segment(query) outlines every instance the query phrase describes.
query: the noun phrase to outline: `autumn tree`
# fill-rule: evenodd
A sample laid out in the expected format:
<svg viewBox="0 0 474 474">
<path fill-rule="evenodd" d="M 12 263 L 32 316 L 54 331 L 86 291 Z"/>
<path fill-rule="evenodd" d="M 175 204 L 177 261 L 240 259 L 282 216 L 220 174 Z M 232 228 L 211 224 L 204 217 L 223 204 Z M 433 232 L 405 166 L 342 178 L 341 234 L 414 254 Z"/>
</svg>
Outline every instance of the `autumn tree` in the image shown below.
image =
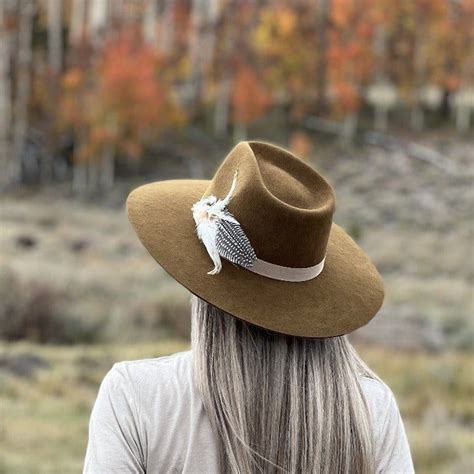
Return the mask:
<svg viewBox="0 0 474 474">
<path fill-rule="evenodd" d="M 259 13 L 259 22 L 253 34 L 253 44 L 256 52 L 259 56 L 264 68 L 265 79 L 271 88 L 276 103 L 281 106 L 289 105 L 289 113 L 301 116 L 306 112 L 316 100 L 318 92 L 315 85 L 315 80 L 319 54 L 314 19 L 316 14 L 313 6 L 309 3 L 299 3 L 291 7 L 285 2 L 279 2 L 274 5 L 263 7 Z"/>
<path fill-rule="evenodd" d="M 368 83 L 374 64 L 372 46 L 375 29 L 371 12 L 375 0 L 332 0 L 331 4 L 328 55 L 328 105 L 331 116 L 344 122 L 342 130 L 342 138 L 346 140 L 352 140 L 357 124 L 358 112 L 363 101 L 363 92 Z"/>
<path fill-rule="evenodd" d="M 271 98 L 269 93 L 262 81 L 252 69 L 247 64 L 241 64 L 238 68 L 233 84 L 232 98 L 234 129 L 234 141 L 245 140 L 247 136 L 247 127 L 263 115 L 271 103 Z"/>
<path fill-rule="evenodd" d="M 71 129 L 74 135 L 74 160 L 79 169 L 87 169 L 87 174 L 83 170 L 76 182 L 82 188 L 84 179 L 93 187 L 110 187 L 113 183 L 115 158 L 120 155 L 129 159 L 139 159 L 149 143 L 156 139 L 166 127 L 182 125 L 184 118 L 171 87 L 167 82 L 163 60 L 158 52 L 140 39 L 134 29 L 119 34 L 107 42 L 101 56 L 97 59 L 91 72 L 87 74 L 77 68 L 72 69 L 65 74 L 63 81 L 63 98 L 60 117 L 63 124 Z"/>
</svg>

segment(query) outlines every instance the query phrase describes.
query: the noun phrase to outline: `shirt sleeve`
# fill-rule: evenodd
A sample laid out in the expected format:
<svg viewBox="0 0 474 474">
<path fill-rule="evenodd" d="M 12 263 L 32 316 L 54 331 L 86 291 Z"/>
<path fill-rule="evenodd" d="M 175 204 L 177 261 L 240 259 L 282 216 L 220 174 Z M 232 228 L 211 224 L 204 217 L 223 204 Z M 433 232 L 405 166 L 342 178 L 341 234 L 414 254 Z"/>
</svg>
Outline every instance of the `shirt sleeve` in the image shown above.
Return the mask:
<svg viewBox="0 0 474 474">
<path fill-rule="evenodd" d="M 399 474 L 410 474 L 415 472 L 408 442 L 403 422 L 395 399 L 391 391 L 388 401 L 386 414 L 381 427 L 376 450 L 376 473 Z"/>
<path fill-rule="evenodd" d="M 84 474 L 124 473 L 143 474 L 147 471 L 144 467 L 142 446 L 140 442 L 137 407 L 132 388 L 125 371 L 122 367 L 122 363 L 116 363 L 105 376 L 100 386 L 97 398 L 92 411 L 89 423 L 89 436 L 83 471 Z"/>
</svg>

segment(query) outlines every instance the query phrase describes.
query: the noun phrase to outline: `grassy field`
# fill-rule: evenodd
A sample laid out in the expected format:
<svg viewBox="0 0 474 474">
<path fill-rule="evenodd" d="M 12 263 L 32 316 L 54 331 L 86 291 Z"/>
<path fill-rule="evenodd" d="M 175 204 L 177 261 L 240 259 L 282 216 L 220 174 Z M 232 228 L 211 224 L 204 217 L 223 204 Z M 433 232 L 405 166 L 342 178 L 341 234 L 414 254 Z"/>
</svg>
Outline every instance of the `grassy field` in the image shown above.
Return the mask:
<svg viewBox="0 0 474 474">
<path fill-rule="evenodd" d="M 67 473 L 80 472 L 87 438 L 87 421 L 101 379 L 115 361 L 164 355 L 188 347 L 183 340 L 189 333 L 189 294 L 166 275 L 141 246 L 128 223 L 124 207 L 127 190 L 139 183 L 121 182 L 111 195 L 98 200 L 74 198 L 65 189 L 52 187 L 38 192 L 27 188 L 2 198 L 0 209 L 0 342 L 0 473 Z M 366 360 L 394 390 L 404 417 L 418 473 L 474 473 L 474 350 L 472 220 L 474 150 L 469 140 L 437 134 L 420 138 L 456 165 L 458 173 L 447 174 L 398 150 L 389 151 L 370 147 L 344 149 L 318 142 L 317 151 L 311 161 L 335 186 L 337 199 L 335 221 L 344 227 L 372 257 L 385 280 L 386 298 L 381 311 L 372 322 L 352 336 Z"/>
<path fill-rule="evenodd" d="M 60 473 L 66 474 L 80 472 L 86 447 L 88 418 L 100 381 L 112 364 L 117 361 L 161 356 L 189 348 L 186 342 L 173 340 L 146 344 L 78 346 L 71 347 L 41 346 L 29 343 L 0 344 L 2 365 L 0 387 L 2 429 L 0 433 L 0 472 L 7 474 Z M 472 375 L 474 356 L 470 354 L 454 354 L 432 355 L 421 353 L 397 353 L 374 347 L 363 346 L 358 348 L 365 359 L 392 388 L 397 398 L 406 426 L 418 473 L 472 473 L 474 446 L 473 428 L 474 420 L 474 407 L 472 401 L 474 382 Z M 25 367 L 39 367 L 28 375 Z"/>
<path fill-rule="evenodd" d="M 368 253 L 377 265 L 385 281 L 386 297 L 383 308 L 373 323 L 357 334 L 366 341 L 380 343 L 393 348 L 439 350 L 447 347 L 462 350 L 473 349 L 474 331 L 472 282 L 474 278 L 472 252 L 473 230 L 469 223 L 472 217 L 474 161 L 474 148 L 466 141 L 440 141 L 436 146 L 463 171 L 458 175 L 447 175 L 436 168 L 412 159 L 399 152 L 388 152 L 366 147 L 346 151 L 318 146 L 318 156 L 312 160 L 313 165 L 327 176 L 336 189 L 337 201 L 335 221 L 346 229 Z M 59 319 L 70 322 L 75 329 L 61 338 L 60 330 L 55 331 L 61 342 L 80 342 L 83 338 L 116 340 L 125 336 L 135 340 L 143 332 L 154 337 L 166 336 L 159 321 L 175 315 L 187 311 L 187 294 L 166 275 L 142 247 L 128 223 L 124 206 L 127 190 L 137 184 L 124 183 L 111 200 L 116 204 L 72 199 L 53 189 L 2 197 L 0 208 L 0 324 L 4 313 L 16 307 L 19 312 L 5 323 L 21 320 L 22 314 L 38 307 L 38 300 L 49 303 L 48 312 L 57 314 Z M 18 307 L 19 300 L 25 308 Z"/>
</svg>

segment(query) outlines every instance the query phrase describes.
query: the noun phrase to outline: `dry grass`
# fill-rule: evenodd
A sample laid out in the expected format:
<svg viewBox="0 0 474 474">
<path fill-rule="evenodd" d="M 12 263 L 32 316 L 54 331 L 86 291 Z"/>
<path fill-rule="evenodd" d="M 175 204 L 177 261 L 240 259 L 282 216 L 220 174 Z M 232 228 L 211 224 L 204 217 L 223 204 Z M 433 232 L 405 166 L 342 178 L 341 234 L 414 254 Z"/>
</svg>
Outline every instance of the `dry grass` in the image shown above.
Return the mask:
<svg viewBox="0 0 474 474">
<path fill-rule="evenodd" d="M 30 308 L 36 308 L 33 288 L 42 288 L 44 312 L 37 312 L 35 321 L 69 321 L 61 326 L 68 337 L 90 327 L 100 328 L 93 336 L 105 343 L 67 347 L 41 346 L 30 343 L 3 343 L 0 350 L 13 354 L 33 352 L 49 363 L 51 367 L 39 370 L 33 379 L 17 377 L 0 370 L 0 397 L 3 427 L 0 431 L 0 473 L 67 473 L 80 471 L 86 442 L 87 420 L 101 378 L 114 361 L 163 355 L 185 347 L 185 342 L 168 342 L 170 337 L 185 336 L 189 331 L 188 296 L 147 254 L 129 226 L 124 208 L 105 207 L 103 203 L 81 203 L 54 192 L 3 198 L 0 207 L 0 267 L 2 275 L 9 273 L 18 286 L 0 278 L 0 319 L 14 325 L 18 314 L 29 321 L 23 332 L 28 339 L 42 339 L 31 328 Z M 334 185 L 337 193 L 336 222 L 344 226 L 373 258 L 386 281 L 386 302 L 374 321 L 354 335 L 355 341 L 383 345 L 387 349 L 362 347 L 365 358 L 393 388 L 403 412 L 419 473 L 471 473 L 473 462 L 473 362 L 474 327 L 472 282 L 474 278 L 472 217 L 474 149 L 467 140 L 429 136 L 430 144 L 441 150 L 448 159 L 455 160 L 464 174 L 451 177 L 428 165 L 413 160 L 397 151 L 387 152 L 366 147 L 352 150 L 318 147 L 313 162 Z M 124 203 L 125 195 L 116 200 Z"/>
<path fill-rule="evenodd" d="M 430 136 L 431 142 L 464 171 L 462 176 L 449 176 L 430 166 L 413 160 L 397 151 L 388 152 L 368 147 L 350 150 L 320 149 L 312 163 L 325 174 L 335 187 L 337 195 L 336 221 L 348 229 L 375 261 L 386 282 L 386 300 L 377 322 L 377 331 L 363 330 L 360 335 L 368 340 L 403 347 L 403 338 L 386 337 L 395 325 L 406 328 L 412 335 L 409 347 L 473 349 L 474 321 L 470 316 L 474 308 L 471 288 L 474 275 L 472 246 L 471 205 L 474 195 L 472 183 L 474 150 L 467 142 Z M 112 340 L 129 336 L 158 338 L 170 336 L 161 323 L 167 319 L 166 293 L 178 294 L 178 314 L 188 304 L 175 284 L 144 250 L 127 221 L 125 209 L 77 201 L 51 192 L 17 198 L 5 197 L 0 208 L 0 268 L 7 267 L 25 286 L 41 284 L 67 296 L 71 319 L 107 321 L 106 336 Z M 125 196 L 116 200 L 124 203 Z M 176 334 L 183 334 L 180 326 Z"/>
<path fill-rule="evenodd" d="M 148 345 L 82 346 L 66 347 L 36 346 L 28 343 L 2 344 L 1 352 L 15 355 L 26 353 L 38 355 L 50 364 L 50 368 L 40 369 L 32 379 L 15 376 L 0 370 L 0 396 L 2 428 L 0 435 L 0 472 L 5 473 L 45 474 L 56 473 L 66 474 L 81 472 L 87 437 L 88 418 L 100 381 L 115 361 L 165 355 L 186 348 L 186 344 L 178 341 L 166 341 Z"/>
<path fill-rule="evenodd" d="M 0 436 L 0 472 L 33 474 L 59 473 L 68 474 L 80 471 L 86 446 L 88 417 L 101 379 L 114 362 L 159 356 L 187 349 L 187 343 L 171 340 L 152 343 L 63 347 L 39 346 L 28 343 L 5 343 L 0 346 L 0 353 L 11 355 L 35 354 L 49 364 L 49 368 L 39 369 L 32 378 L 16 376 L 0 370 L 0 398 L 3 426 Z M 392 388 L 397 398 L 405 422 L 418 473 L 468 473 L 473 461 L 474 439 L 472 428 L 474 421 L 474 408 L 472 402 L 474 383 L 472 376 L 474 356 L 469 354 L 455 354 L 433 355 L 418 353 L 397 353 L 373 347 L 361 347 L 360 351 L 366 360 Z"/>
</svg>

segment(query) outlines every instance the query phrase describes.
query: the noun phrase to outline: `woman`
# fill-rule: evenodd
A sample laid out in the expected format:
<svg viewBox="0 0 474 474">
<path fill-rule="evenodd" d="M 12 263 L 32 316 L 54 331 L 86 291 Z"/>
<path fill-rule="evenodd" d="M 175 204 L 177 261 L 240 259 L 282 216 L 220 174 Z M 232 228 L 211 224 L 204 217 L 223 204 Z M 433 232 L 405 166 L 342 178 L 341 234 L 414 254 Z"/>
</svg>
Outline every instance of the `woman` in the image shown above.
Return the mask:
<svg viewBox="0 0 474 474">
<path fill-rule="evenodd" d="M 130 472 L 245 473 L 263 472 L 312 473 L 412 473 L 413 466 L 403 425 L 393 393 L 359 358 L 344 335 L 367 323 L 378 312 L 383 300 L 383 282 L 369 258 L 342 229 L 332 222 L 335 203 L 333 190 L 320 174 L 287 151 L 273 145 L 257 142 L 243 142 L 236 146 L 222 163 L 212 180 L 173 180 L 141 186 L 128 197 L 128 212 L 131 223 L 147 250 L 174 278 L 192 292 L 192 350 L 160 358 L 117 363 L 104 378 L 91 417 L 84 473 Z"/>
</svg>

